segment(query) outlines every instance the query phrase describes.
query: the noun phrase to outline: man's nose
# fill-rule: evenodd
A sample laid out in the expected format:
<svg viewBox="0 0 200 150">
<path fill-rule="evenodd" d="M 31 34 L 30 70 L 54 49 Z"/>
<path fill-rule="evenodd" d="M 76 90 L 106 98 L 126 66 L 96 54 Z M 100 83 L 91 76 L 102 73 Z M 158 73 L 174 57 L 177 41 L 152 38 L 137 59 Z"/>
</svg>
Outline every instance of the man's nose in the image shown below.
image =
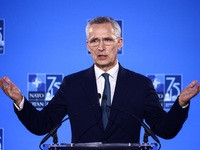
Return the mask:
<svg viewBox="0 0 200 150">
<path fill-rule="evenodd" d="M 103 41 L 104 40 L 100 40 L 98 47 L 99 50 L 104 50 L 105 49 L 105 45 Z"/>
</svg>

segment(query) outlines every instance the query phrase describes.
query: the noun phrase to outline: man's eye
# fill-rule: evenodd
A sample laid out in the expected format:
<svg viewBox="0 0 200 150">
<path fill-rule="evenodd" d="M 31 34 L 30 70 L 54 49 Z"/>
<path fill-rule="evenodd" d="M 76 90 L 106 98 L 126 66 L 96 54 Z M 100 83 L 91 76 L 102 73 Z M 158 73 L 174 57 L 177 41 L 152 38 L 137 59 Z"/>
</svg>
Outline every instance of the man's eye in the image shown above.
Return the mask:
<svg viewBox="0 0 200 150">
<path fill-rule="evenodd" d="M 89 42 L 91 43 L 95 43 L 98 42 L 98 39 L 93 39 Z"/>
<path fill-rule="evenodd" d="M 105 38 L 104 41 L 113 41 L 113 39 L 111 38 Z"/>
</svg>

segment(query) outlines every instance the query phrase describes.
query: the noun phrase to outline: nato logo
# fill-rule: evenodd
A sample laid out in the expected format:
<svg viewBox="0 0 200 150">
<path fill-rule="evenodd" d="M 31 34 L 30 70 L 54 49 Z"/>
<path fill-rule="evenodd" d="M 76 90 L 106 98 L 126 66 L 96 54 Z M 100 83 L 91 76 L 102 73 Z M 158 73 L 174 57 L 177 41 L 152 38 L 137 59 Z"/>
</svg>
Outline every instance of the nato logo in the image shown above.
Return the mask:
<svg viewBox="0 0 200 150">
<path fill-rule="evenodd" d="M 0 150 L 3 150 L 3 145 L 4 147 L 3 142 L 3 130 L 4 129 L 0 128 Z"/>
<path fill-rule="evenodd" d="M 4 39 L 4 20 L 0 20 L 0 54 L 4 54 L 4 42 L 5 44 Z"/>
<path fill-rule="evenodd" d="M 118 20 L 115 20 L 119 25 L 121 29 L 121 36 L 123 39 L 123 33 L 122 35 L 123 31 L 123 20 L 116 19 Z M 123 54 L 123 52 L 122 47 L 118 50 L 118 54 Z M 88 21 L 86 22 L 88 22 L 92 19 L 88 19 Z M 88 53 L 89 54 L 90 54 L 89 50 Z"/>
<path fill-rule="evenodd" d="M 171 107 L 174 103 L 180 94 L 182 90 L 182 75 L 173 75 L 155 74 L 150 74 L 146 76 L 151 79 L 155 89 L 158 95 L 159 99 L 160 102 L 163 107 L 163 108 L 168 109 L 172 108 Z"/>
<path fill-rule="evenodd" d="M 53 98 L 58 89 L 59 89 L 62 82 L 63 76 L 63 74 L 43 74 L 37 73 L 35 74 L 28 74 L 28 98 L 30 103 L 37 108 L 42 108 L 47 105 L 49 101 Z"/>
</svg>

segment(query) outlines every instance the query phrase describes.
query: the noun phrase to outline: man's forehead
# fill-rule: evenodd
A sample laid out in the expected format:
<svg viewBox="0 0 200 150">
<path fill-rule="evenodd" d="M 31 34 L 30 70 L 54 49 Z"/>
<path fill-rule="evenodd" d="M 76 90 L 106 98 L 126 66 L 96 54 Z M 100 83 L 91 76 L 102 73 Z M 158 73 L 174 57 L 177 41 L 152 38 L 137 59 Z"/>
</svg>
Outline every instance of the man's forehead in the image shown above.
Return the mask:
<svg viewBox="0 0 200 150">
<path fill-rule="evenodd" d="M 101 24 L 92 24 L 89 30 L 89 36 L 111 36 L 115 35 L 115 33 L 113 27 L 111 23 L 103 23 Z"/>
</svg>

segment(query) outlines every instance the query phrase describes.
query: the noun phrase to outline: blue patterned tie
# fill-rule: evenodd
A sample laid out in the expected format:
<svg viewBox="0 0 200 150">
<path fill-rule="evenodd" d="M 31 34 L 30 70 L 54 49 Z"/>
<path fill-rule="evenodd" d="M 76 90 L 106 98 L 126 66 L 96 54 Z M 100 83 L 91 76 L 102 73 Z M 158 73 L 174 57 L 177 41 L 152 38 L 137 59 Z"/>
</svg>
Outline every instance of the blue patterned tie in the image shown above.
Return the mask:
<svg viewBox="0 0 200 150">
<path fill-rule="evenodd" d="M 110 113 L 110 108 L 106 107 L 105 103 L 110 106 L 111 104 L 111 93 L 109 79 L 109 74 L 107 73 L 103 73 L 102 75 L 105 79 L 105 84 L 104 88 L 102 101 L 101 105 L 102 111 L 102 118 L 104 129 L 106 128 L 108 122 L 108 118 Z"/>
</svg>

